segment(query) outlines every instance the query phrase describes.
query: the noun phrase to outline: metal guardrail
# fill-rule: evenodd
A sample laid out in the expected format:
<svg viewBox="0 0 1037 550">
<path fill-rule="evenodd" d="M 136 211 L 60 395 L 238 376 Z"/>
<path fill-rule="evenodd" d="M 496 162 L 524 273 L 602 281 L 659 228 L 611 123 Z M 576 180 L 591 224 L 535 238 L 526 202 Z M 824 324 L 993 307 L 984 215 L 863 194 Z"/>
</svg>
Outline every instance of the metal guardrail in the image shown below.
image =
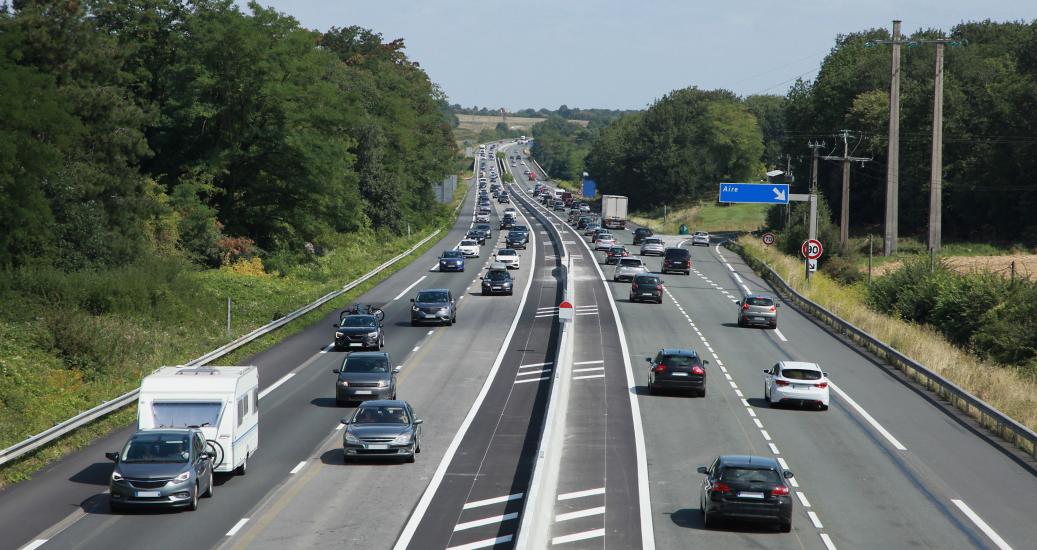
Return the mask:
<svg viewBox="0 0 1037 550">
<path fill-rule="evenodd" d="M 186 366 L 198 366 L 223 356 L 299 318 L 360 285 L 418 249 L 442 231 L 437 229 L 404 252 L 385 262 L 361 277 L 301 308 L 256 329 L 238 338 L 187 363 Z M 135 402 L 139 392 L 138 388 L 77 415 L 25 440 L 0 451 L 0 466 L 35 450 L 77 429 Z"/>
<path fill-rule="evenodd" d="M 986 428 L 1025 451 L 1037 459 L 1037 433 L 942 376 L 838 316 L 822 306 L 801 295 L 778 274 L 763 262 L 745 253 L 743 247 L 731 241 L 726 241 L 724 246 L 739 254 L 753 269 L 759 272 L 787 299 L 814 317 L 873 353 L 889 362 L 908 376 L 975 419 Z"/>
</svg>

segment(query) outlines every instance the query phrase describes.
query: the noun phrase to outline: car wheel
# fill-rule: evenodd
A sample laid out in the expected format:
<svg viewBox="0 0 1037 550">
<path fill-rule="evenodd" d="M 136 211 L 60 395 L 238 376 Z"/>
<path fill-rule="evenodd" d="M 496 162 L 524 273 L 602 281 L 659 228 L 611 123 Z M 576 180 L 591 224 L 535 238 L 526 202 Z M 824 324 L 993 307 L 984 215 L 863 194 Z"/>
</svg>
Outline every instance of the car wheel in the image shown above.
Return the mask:
<svg viewBox="0 0 1037 550">
<path fill-rule="evenodd" d="M 776 322 L 772 323 L 769 326 L 770 329 L 774 330 L 778 327 L 777 326 Z"/>
<path fill-rule="evenodd" d="M 745 324 L 742 317 L 740 317 L 737 319 L 737 323 L 738 327 L 744 327 L 745 325 Z"/>
<path fill-rule="evenodd" d="M 823 404 L 824 403 L 818 405 L 818 407 L 820 411 L 826 411 L 829 409 L 829 405 Z"/>
<path fill-rule="evenodd" d="M 125 511 L 125 508 L 119 503 L 114 502 L 110 498 L 109 503 L 110 513 L 121 513 Z"/>
<path fill-rule="evenodd" d="M 660 297 L 657 301 L 658 304 L 661 304 L 663 300 L 662 301 L 662 297 Z"/>
<path fill-rule="evenodd" d="M 781 521 L 779 524 L 779 528 L 781 532 L 786 533 L 790 532 L 791 530 L 791 521 Z"/>
<path fill-rule="evenodd" d="M 236 470 L 236 473 L 241 476 L 246 476 L 248 469 L 248 453 L 245 458 L 241 464 Z"/>
<path fill-rule="evenodd" d="M 698 397 L 703 397 L 703 399 L 706 395 L 706 388 L 703 388 L 698 391 Z"/>
<path fill-rule="evenodd" d="M 411 322 L 411 326 L 413 327 L 418 326 L 418 322 L 412 319 Z"/>
<path fill-rule="evenodd" d="M 654 395 L 656 394 L 656 390 L 654 386 L 650 381 L 647 385 L 648 391 L 650 395 Z"/>
<path fill-rule="evenodd" d="M 214 491 L 214 475 L 210 466 L 210 472 L 208 480 L 208 484 L 206 492 L 203 495 L 203 497 L 208 498 L 212 498 Z"/>
<path fill-rule="evenodd" d="M 410 454 L 412 455 L 407 456 L 405 460 L 405 462 L 409 463 L 413 463 L 415 462 L 415 458 L 414 454 Z"/>
<path fill-rule="evenodd" d="M 187 508 L 190 511 L 196 511 L 198 508 L 198 501 L 199 487 L 197 482 L 196 482 L 194 490 L 191 494 L 191 500 Z"/>
<path fill-rule="evenodd" d="M 717 527 L 717 520 L 713 516 L 713 515 L 709 513 L 705 510 L 702 511 L 703 517 L 703 524 L 705 528 L 710 529 Z"/>
</svg>

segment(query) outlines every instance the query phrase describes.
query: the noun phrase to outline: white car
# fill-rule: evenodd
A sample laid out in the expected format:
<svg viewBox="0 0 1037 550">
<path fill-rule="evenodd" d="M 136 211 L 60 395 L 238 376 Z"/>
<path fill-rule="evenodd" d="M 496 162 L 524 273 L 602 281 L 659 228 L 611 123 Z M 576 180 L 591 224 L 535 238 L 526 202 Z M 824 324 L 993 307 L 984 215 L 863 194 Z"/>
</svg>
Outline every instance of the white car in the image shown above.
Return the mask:
<svg viewBox="0 0 1037 550">
<path fill-rule="evenodd" d="M 503 212 L 503 216 L 508 216 L 510 212 L 513 217 L 517 217 L 517 212 L 516 208 L 510 206 L 505 208 Z"/>
<path fill-rule="evenodd" d="M 634 277 L 639 274 L 650 273 L 641 258 L 624 257 L 619 259 L 613 274 L 613 281 L 632 281 Z"/>
<path fill-rule="evenodd" d="M 817 364 L 807 362 L 787 361 L 780 361 L 769 369 L 765 369 L 764 395 L 769 404 L 773 406 L 782 403 L 809 404 L 817 407 L 821 410 L 827 410 L 830 402 L 829 391 L 829 382 L 827 373 L 822 371 Z"/>
<path fill-rule="evenodd" d="M 693 246 L 699 245 L 708 246 L 710 245 L 710 236 L 708 232 L 698 231 L 693 234 L 692 241 Z"/>
<path fill-rule="evenodd" d="M 665 246 L 664 242 L 661 238 L 647 237 L 642 242 L 640 251 L 640 255 L 644 256 L 651 255 L 665 255 Z"/>
<path fill-rule="evenodd" d="M 616 245 L 616 239 L 609 233 L 601 232 L 593 241 L 593 247 L 595 251 L 602 250 L 606 250 L 611 247 Z"/>
<path fill-rule="evenodd" d="M 579 207 L 580 212 L 584 213 L 588 213 L 592 210 L 590 210 L 590 206 L 586 204 L 580 204 Z"/>
<path fill-rule="evenodd" d="M 457 248 L 466 258 L 473 257 L 478 258 L 481 250 L 478 243 L 476 240 L 466 239 L 461 241 Z"/>
<path fill-rule="evenodd" d="M 494 260 L 503 264 L 509 269 L 520 269 L 520 256 L 516 250 L 509 248 L 504 248 L 499 250 L 498 250 L 494 256 Z"/>
<path fill-rule="evenodd" d="M 475 216 L 475 223 L 489 223 L 490 214 L 488 209 L 480 209 Z"/>
</svg>

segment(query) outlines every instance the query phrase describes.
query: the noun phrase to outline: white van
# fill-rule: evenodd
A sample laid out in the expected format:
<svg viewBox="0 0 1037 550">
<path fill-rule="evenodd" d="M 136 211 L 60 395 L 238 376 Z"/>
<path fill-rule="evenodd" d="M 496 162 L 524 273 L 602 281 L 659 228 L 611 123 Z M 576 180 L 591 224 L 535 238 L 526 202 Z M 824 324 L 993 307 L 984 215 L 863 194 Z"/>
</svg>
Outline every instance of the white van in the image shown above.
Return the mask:
<svg viewBox="0 0 1037 550">
<path fill-rule="evenodd" d="M 216 472 L 236 472 L 242 475 L 246 474 L 248 458 L 258 449 L 259 434 L 258 419 L 258 370 L 256 366 L 200 367 L 167 366 L 158 369 L 143 379 L 138 399 L 138 429 L 198 427 L 203 433 L 212 453 Z"/>
</svg>

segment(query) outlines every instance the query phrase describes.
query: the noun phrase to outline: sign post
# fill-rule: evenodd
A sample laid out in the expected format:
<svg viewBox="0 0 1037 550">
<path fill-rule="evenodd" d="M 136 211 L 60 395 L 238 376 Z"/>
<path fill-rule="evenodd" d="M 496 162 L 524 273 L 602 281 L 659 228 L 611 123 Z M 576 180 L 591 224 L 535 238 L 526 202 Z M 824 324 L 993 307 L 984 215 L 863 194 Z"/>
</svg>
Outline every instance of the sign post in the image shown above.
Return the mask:
<svg viewBox="0 0 1037 550">
<path fill-rule="evenodd" d="M 812 272 L 816 271 L 817 267 L 817 261 L 821 256 L 823 252 L 823 247 L 820 241 L 814 238 L 810 238 L 801 244 L 801 252 L 806 260 L 806 275 L 808 283 Z"/>
<path fill-rule="evenodd" d="M 574 315 L 574 311 L 573 304 L 568 301 L 562 301 L 559 306 L 558 318 L 562 322 L 569 322 L 573 321 Z"/>
</svg>

